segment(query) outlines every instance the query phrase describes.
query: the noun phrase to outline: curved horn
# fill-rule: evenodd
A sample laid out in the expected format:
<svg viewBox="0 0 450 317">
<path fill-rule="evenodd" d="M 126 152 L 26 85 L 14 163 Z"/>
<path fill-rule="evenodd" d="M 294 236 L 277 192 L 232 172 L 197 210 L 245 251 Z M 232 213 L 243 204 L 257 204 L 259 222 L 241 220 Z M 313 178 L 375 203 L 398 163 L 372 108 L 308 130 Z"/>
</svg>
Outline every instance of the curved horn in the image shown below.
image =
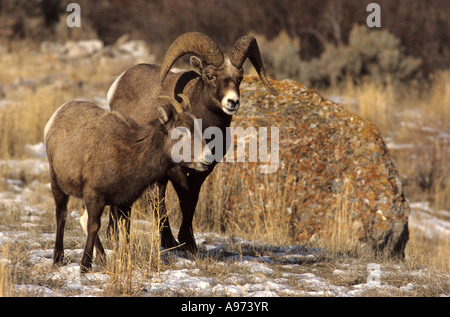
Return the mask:
<svg viewBox="0 0 450 317">
<path fill-rule="evenodd" d="M 190 110 L 191 109 L 191 105 L 189 100 L 186 95 L 180 93 L 180 94 L 177 95 L 184 101 L 185 105 L 184 109 L 186 110 Z"/>
<path fill-rule="evenodd" d="M 184 110 L 178 102 L 173 98 L 168 96 L 160 95 L 161 96 L 157 96 L 156 99 L 162 99 L 170 102 L 178 114 L 179 113 L 183 113 L 184 111 Z"/>
<path fill-rule="evenodd" d="M 204 34 L 196 32 L 190 32 L 181 35 L 173 42 L 166 53 L 161 67 L 160 80 L 161 84 L 162 84 L 173 64 L 182 56 L 188 53 L 191 53 L 199 55 L 207 65 L 220 66 L 224 60 L 224 56 L 217 44 Z"/>
<path fill-rule="evenodd" d="M 256 39 L 252 36 L 243 36 L 235 43 L 231 52 L 230 58 L 233 65 L 238 68 L 241 68 L 246 58 L 249 58 L 253 66 L 256 70 L 261 80 L 265 86 L 268 91 L 273 95 L 277 96 L 279 94 L 277 92 L 269 82 L 266 76 L 262 59 L 258 45 Z"/>
</svg>

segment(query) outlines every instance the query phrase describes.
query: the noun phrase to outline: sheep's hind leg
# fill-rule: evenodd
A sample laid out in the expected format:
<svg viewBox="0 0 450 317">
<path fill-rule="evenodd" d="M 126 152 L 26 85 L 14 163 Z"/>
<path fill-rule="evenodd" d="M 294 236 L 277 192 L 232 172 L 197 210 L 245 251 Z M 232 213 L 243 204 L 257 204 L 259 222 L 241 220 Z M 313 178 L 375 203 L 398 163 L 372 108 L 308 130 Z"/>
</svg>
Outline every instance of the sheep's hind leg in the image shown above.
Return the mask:
<svg viewBox="0 0 450 317">
<path fill-rule="evenodd" d="M 53 256 L 53 265 L 62 265 L 64 258 L 64 245 L 63 241 L 64 239 L 64 234 L 65 224 L 67 216 L 67 206 L 69 197 L 60 187 L 57 183 L 53 173 L 52 174 L 51 187 L 55 202 L 56 210 L 55 209 L 56 223 L 56 233 L 55 246 Z"/>
<path fill-rule="evenodd" d="M 123 231 L 123 233 L 126 243 L 129 244 L 130 242 L 130 236 L 131 216 L 131 211 L 132 207 L 130 203 L 125 205 L 118 208 L 118 211 L 120 215 L 119 219 L 120 219 L 118 224 L 119 228 L 119 232 Z"/>
<path fill-rule="evenodd" d="M 83 255 L 81 261 L 81 272 L 84 273 L 88 272 L 92 267 L 93 253 L 94 245 L 96 247 L 100 261 L 103 262 L 105 261 L 105 252 L 101 243 L 98 233 L 100 228 L 101 222 L 101 217 L 105 204 L 102 200 L 98 198 L 88 199 L 85 196 L 85 201 L 88 214 L 87 231 L 87 239 Z"/>
<path fill-rule="evenodd" d="M 120 226 L 124 223 L 124 228 L 126 232 L 127 243 L 129 239 L 130 221 L 131 211 L 132 205 L 127 204 L 119 207 L 114 206 L 110 206 L 110 213 L 108 226 L 107 231 L 107 236 L 108 240 L 114 243 L 119 241 L 119 234 L 121 229 Z"/>
<path fill-rule="evenodd" d="M 80 223 L 84 232 L 86 235 L 87 237 L 88 232 L 87 228 L 88 218 L 88 213 L 86 208 L 83 204 L 83 210 L 80 219 Z M 102 245 L 100 241 L 99 236 L 97 236 L 97 238 L 95 241 L 93 252 L 93 258 L 94 260 L 98 259 L 100 263 L 97 264 L 102 264 L 102 262 L 104 259 L 98 257 L 97 254 L 100 254 L 98 250 L 102 248 Z"/>
<path fill-rule="evenodd" d="M 109 221 L 107 229 L 107 239 L 110 241 L 118 241 L 119 237 L 118 226 L 118 224 L 121 218 L 121 214 L 118 207 L 111 205 L 110 204 Z"/>
</svg>

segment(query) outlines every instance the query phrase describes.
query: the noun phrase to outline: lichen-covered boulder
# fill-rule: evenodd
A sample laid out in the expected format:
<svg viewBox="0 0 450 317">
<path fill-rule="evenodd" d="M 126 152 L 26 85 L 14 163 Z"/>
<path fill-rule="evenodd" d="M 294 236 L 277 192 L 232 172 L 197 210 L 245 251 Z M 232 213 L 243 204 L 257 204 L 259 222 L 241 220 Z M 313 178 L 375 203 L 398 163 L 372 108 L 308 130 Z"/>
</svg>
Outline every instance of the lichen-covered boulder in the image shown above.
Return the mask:
<svg viewBox="0 0 450 317">
<path fill-rule="evenodd" d="M 245 218 L 246 210 L 253 207 L 245 201 L 253 197 L 253 206 L 257 205 L 263 212 L 268 208 L 278 208 L 279 218 L 275 221 L 284 221 L 294 241 L 311 241 L 327 232 L 345 230 L 353 236 L 358 243 L 374 250 L 380 250 L 394 256 L 403 257 L 405 246 L 408 240 L 408 225 L 409 205 L 405 199 L 399 176 L 380 133 L 374 124 L 346 110 L 342 106 L 324 98 L 316 92 L 292 81 L 272 81 L 279 94 L 276 98 L 268 95 L 257 77 L 247 76 L 241 87 L 241 109 L 231 125 L 237 127 L 279 127 L 279 167 L 275 173 L 260 173 L 261 162 L 249 163 L 245 165 L 220 163 L 221 175 L 237 175 L 232 181 L 223 181 L 227 194 L 224 208 L 233 212 L 241 212 Z"/>
</svg>

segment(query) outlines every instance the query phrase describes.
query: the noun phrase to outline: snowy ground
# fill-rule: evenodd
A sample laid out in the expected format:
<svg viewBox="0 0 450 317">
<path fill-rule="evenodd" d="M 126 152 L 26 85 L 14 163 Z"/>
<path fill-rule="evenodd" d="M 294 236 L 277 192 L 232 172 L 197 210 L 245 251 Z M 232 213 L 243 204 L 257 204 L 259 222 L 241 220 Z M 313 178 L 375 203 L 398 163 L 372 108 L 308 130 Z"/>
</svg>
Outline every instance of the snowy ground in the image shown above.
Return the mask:
<svg viewBox="0 0 450 317">
<path fill-rule="evenodd" d="M 405 263 L 370 263 L 347 257 L 330 257 L 322 249 L 299 246 L 271 246 L 234 237 L 226 237 L 211 233 L 198 233 L 196 237 L 201 254 L 195 259 L 182 252 L 161 252 L 161 269 L 144 278 L 138 271 L 132 277 L 136 296 L 255 296 L 262 297 L 281 296 L 423 296 L 429 294 L 440 296 L 449 296 L 449 274 L 436 273 L 426 269 L 406 269 Z M 19 270 L 35 270 L 38 277 L 31 278 L 32 274 L 17 276 L 13 289 L 16 294 L 30 296 L 104 296 L 111 281 L 111 275 L 94 265 L 94 273 L 80 274 L 79 260 L 81 259 L 84 237 L 66 237 L 66 257 L 70 259 L 70 264 L 56 269 L 52 267 L 52 257 L 54 238 L 51 201 L 39 198 L 50 194 L 49 184 L 40 182 L 39 175 L 47 172 L 47 162 L 43 156 L 42 145 L 28 146 L 36 158 L 19 161 L 0 161 L 0 168 L 9 170 L 10 178 L 0 179 L 0 247 L 8 246 L 10 251 L 16 248 L 24 248 L 21 262 L 14 263 L 7 254 L 2 256 L 0 264 Z M 410 226 L 421 230 L 432 239 L 434 235 L 439 235 L 440 239 L 450 239 L 450 211 L 440 211 L 437 218 L 426 203 L 412 203 Z M 79 210 L 69 211 L 68 221 L 74 227 L 78 226 Z M 113 251 L 107 251 L 109 257 Z"/>
</svg>

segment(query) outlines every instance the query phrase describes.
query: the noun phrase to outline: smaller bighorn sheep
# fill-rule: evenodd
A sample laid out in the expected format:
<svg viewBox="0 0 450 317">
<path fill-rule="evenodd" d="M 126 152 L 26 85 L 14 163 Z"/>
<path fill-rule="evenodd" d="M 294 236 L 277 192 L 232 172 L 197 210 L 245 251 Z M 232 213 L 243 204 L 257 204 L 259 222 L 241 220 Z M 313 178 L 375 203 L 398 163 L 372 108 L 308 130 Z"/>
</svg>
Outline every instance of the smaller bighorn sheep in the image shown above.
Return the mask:
<svg viewBox="0 0 450 317">
<path fill-rule="evenodd" d="M 45 128 L 44 136 L 50 170 L 52 192 L 55 200 L 57 229 L 53 260 L 54 264 L 62 264 L 64 255 L 63 240 L 69 195 L 83 199 L 88 213 L 87 239 L 81 262 L 81 269 L 83 273 L 91 269 L 94 244 L 101 262 L 105 260 L 105 253 L 98 235 L 101 216 L 106 205 L 118 206 L 126 221 L 126 228 L 129 232 L 129 217 L 132 205 L 149 185 L 163 177 L 171 167 L 175 165 L 174 161 L 179 161 L 170 150 L 176 142 L 190 142 L 185 146 L 191 146 L 191 161 L 179 164 L 203 172 L 211 163 L 211 152 L 202 140 L 202 151 L 194 151 L 194 138 L 184 137 L 180 140 L 172 137 L 172 133 L 176 128 L 187 130 L 194 136 L 195 117 L 181 108 L 179 104 L 171 104 L 163 98 L 153 101 L 159 103 L 158 110 L 159 117 L 147 124 L 140 126 L 132 119 L 116 112 L 102 109 L 93 103 L 81 101 L 73 101 L 66 103 L 57 109 L 48 122 Z"/>
</svg>

